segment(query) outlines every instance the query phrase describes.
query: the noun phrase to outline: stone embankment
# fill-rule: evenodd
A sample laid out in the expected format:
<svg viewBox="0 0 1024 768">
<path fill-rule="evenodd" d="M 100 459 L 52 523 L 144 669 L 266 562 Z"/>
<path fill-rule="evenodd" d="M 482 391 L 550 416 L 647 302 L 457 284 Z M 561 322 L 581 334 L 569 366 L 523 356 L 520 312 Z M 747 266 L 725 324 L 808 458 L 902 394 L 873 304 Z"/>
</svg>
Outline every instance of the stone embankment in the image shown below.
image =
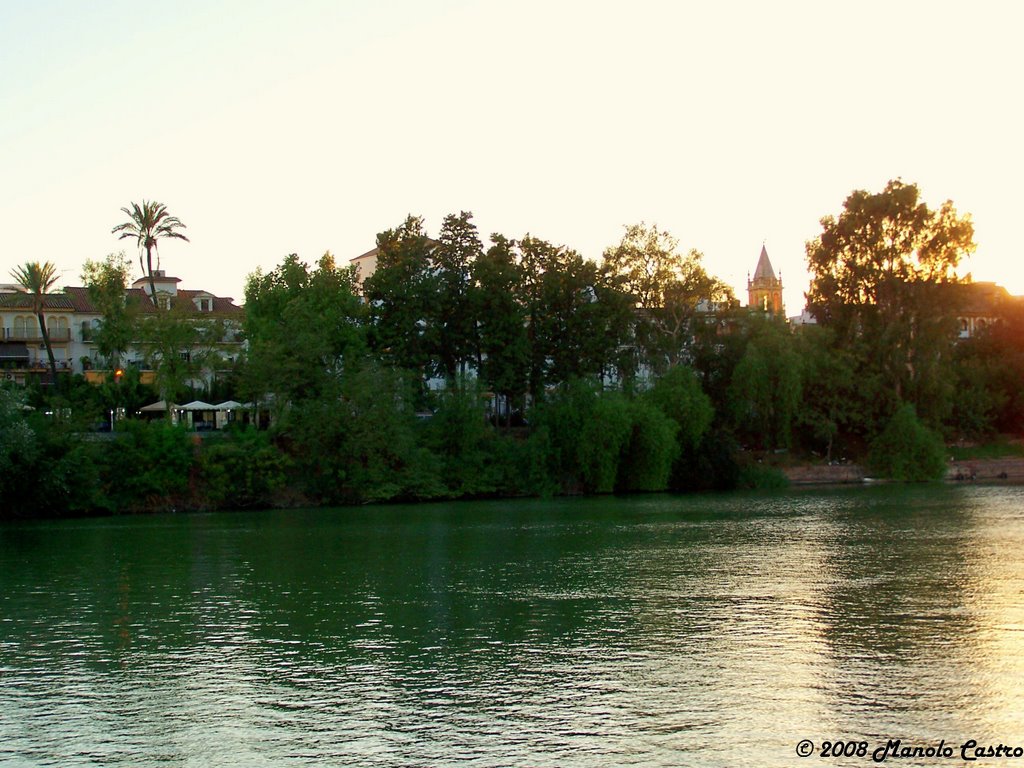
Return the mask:
<svg viewBox="0 0 1024 768">
<path fill-rule="evenodd" d="M 1015 482 L 1024 483 L 1024 457 L 950 461 L 945 476 L 946 482 Z M 829 465 L 804 465 L 785 468 L 782 470 L 792 485 L 832 485 L 858 483 L 864 482 L 867 477 L 864 468 L 856 464 L 846 463 Z"/>
<path fill-rule="evenodd" d="M 803 465 L 787 467 L 782 470 L 792 485 L 832 485 L 839 484 L 860 483 L 864 481 L 865 475 L 863 468 L 859 465 L 850 463 L 843 464 Z"/>
<path fill-rule="evenodd" d="M 960 461 L 951 461 L 946 474 L 946 480 L 953 482 L 1024 482 L 1024 458 L 1018 457 L 1009 458 L 968 460 Z"/>
</svg>

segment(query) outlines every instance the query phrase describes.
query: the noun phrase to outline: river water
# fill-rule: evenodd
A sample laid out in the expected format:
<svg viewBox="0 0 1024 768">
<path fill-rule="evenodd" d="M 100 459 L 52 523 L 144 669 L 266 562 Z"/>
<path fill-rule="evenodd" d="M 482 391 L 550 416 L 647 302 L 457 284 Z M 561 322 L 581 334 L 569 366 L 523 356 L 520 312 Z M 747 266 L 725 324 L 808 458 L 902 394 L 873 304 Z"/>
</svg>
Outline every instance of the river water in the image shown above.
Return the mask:
<svg viewBox="0 0 1024 768">
<path fill-rule="evenodd" d="M 960 765 L 962 743 L 1024 745 L 1024 487 L 940 487 L 796 491 L 783 494 L 541 500 L 19 523 L 0 525 L 0 766 L 719 766 L 866 765 L 876 747 L 898 737 L 904 746 L 953 747 L 952 759 L 889 759 L 899 765 Z M 867 755 L 822 759 L 825 741 L 866 742 Z M 813 741 L 813 757 L 797 757 L 798 743 Z M 1024 764 L 994 757 L 977 765 Z"/>
</svg>

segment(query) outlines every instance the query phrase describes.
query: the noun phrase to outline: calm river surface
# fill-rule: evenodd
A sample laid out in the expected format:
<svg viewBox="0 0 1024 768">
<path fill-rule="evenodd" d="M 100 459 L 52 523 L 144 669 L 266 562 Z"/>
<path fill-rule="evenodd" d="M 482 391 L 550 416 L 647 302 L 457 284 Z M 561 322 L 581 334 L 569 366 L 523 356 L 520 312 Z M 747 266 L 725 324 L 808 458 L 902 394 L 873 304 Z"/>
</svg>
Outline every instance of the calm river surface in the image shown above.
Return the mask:
<svg viewBox="0 0 1024 768">
<path fill-rule="evenodd" d="M 617 766 L 868 765 L 872 757 L 821 758 L 823 740 L 867 741 L 870 751 L 893 737 L 920 746 L 954 745 L 953 759 L 890 759 L 898 765 L 961 765 L 961 743 L 1024 745 L 1024 487 L 881 488 L 782 494 L 499 502 L 24 523 L 0 525 L 0 765 L 24 766 Z M 801 760 L 795 752 L 801 739 L 813 740 L 815 756 Z M 974 765 L 1024 765 L 1024 761 L 992 758 Z"/>
</svg>

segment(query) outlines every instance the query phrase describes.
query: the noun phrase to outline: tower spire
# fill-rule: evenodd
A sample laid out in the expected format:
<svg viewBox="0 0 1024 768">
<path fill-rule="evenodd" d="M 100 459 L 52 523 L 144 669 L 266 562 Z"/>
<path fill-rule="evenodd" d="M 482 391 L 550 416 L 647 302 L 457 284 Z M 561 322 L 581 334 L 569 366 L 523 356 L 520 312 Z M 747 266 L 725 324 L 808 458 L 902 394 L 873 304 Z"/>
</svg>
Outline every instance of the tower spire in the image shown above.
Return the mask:
<svg viewBox="0 0 1024 768">
<path fill-rule="evenodd" d="M 755 307 L 764 311 L 780 314 L 784 314 L 784 308 L 782 296 L 782 285 L 781 276 L 777 277 L 773 268 L 764 243 L 763 243 L 752 280 L 748 277 L 748 307 Z"/>
</svg>

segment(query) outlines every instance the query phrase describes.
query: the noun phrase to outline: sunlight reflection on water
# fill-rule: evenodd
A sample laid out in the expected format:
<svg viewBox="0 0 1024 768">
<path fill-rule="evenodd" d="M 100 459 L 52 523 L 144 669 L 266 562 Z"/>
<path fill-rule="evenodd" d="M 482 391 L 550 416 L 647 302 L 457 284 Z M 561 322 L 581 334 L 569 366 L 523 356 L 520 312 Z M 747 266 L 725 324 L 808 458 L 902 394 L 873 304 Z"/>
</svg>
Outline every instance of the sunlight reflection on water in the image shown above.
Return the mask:
<svg viewBox="0 0 1024 768">
<path fill-rule="evenodd" d="M 16 765 L 446 765 L 793 765 L 797 741 L 902 739 L 921 744 L 967 740 L 1024 743 L 1024 565 L 1024 492 L 1016 488 L 889 488 L 772 495 L 536 501 L 26 524 L 0 527 L 0 763 Z M 831 765 L 864 765 L 863 757 L 830 760 Z"/>
</svg>

